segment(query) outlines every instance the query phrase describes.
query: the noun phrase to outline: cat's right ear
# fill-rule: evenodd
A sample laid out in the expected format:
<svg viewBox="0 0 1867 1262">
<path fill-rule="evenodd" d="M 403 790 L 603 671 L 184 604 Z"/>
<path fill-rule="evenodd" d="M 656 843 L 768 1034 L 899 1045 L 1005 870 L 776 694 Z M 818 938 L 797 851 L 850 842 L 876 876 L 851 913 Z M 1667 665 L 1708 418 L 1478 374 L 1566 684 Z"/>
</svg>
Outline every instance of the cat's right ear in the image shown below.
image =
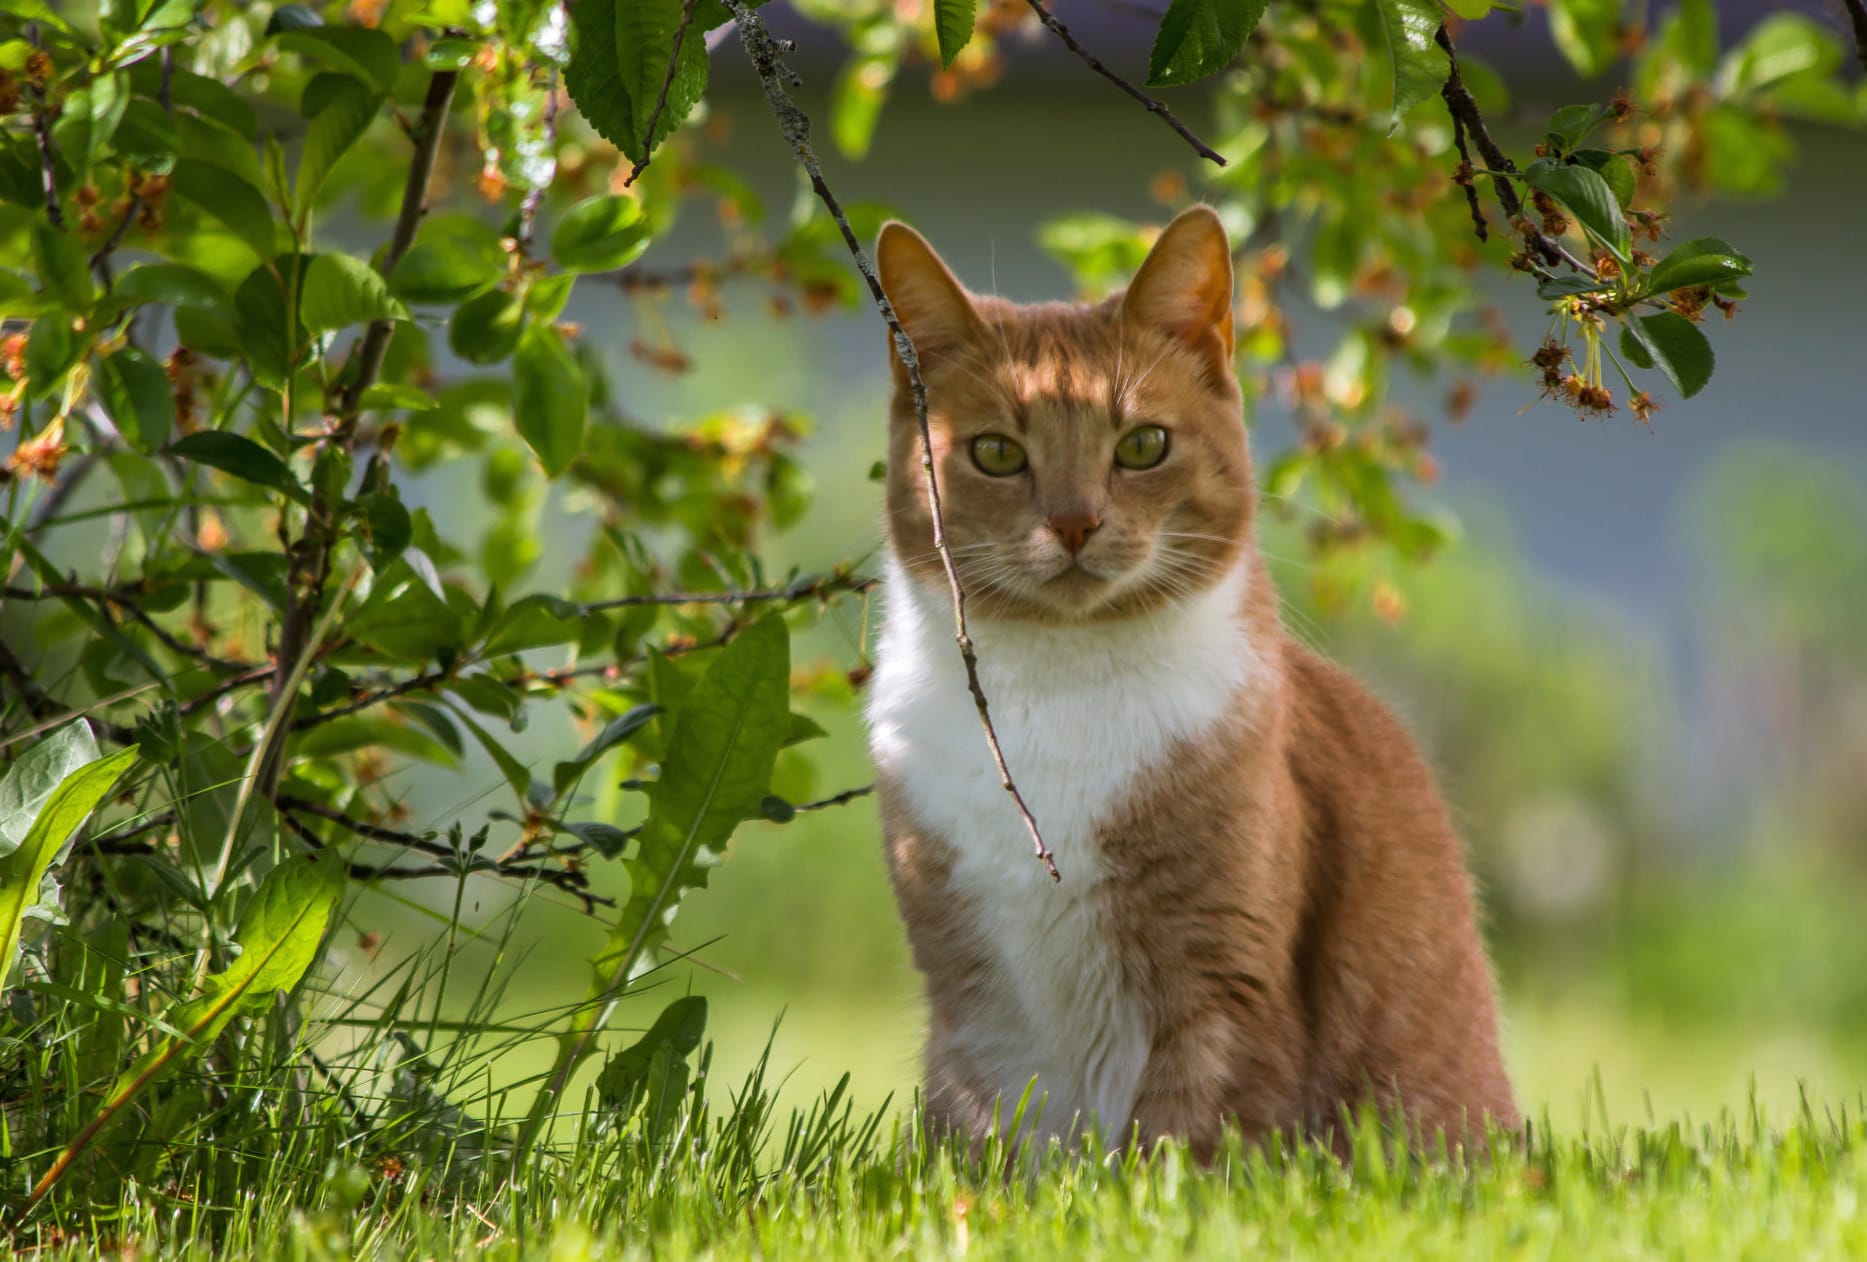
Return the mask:
<svg viewBox="0 0 1867 1262">
<path fill-rule="evenodd" d="M 970 344 L 984 328 L 968 294 L 925 239 L 900 221 L 890 221 L 882 227 L 877 241 L 876 256 L 880 282 L 923 367 Z M 890 353 L 897 376 L 905 384 L 905 371 L 896 355 Z"/>
</svg>

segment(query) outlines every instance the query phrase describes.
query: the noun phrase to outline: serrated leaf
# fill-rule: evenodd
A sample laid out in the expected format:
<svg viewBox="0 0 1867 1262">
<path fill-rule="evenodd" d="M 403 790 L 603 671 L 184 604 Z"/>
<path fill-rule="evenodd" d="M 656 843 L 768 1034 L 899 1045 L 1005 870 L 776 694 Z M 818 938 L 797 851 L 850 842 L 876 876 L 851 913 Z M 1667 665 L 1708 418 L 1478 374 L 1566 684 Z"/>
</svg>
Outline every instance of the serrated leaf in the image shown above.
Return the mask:
<svg viewBox="0 0 1867 1262">
<path fill-rule="evenodd" d="M 384 277 L 360 258 L 346 254 L 318 254 L 311 258 L 304 271 L 301 284 L 299 316 L 306 330 L 316 332 L 384 320 L 408 320 L 408 311 L 391 293 Z"/>
<path fill-rule="evenodd" d="M 612 1056 L 598 1077 L 596 1084 L 599 1095 L 611 1104 L 629 1101 L 647 1084 L 657 1053 L 664 1052 L 683 1059 L 697 1050 L 704 1036 L 707 1017 L 707 1002 L 703 996 L 686 996 L 673 1001 L 664 1009 L 650 1029 L 635 1043 Z"/>
<path fill-rule="evenodd" d="M 1190 83 L 1223 70 L 1240 52 L 1247 38 L 1262 18 L 1269 0 L 1172 0 L 1156 34 L 1149 57 L 1148 81 L 1151 86 L 1174 86 Z"/>
<path fill-rule="evenodd" d="M 126 346 L 98 362 L 93 382 L 106 414 L 132 448 L 151 454 L 168 443 L 175 413 L 174 390 L 163 367 L 134 346 Z"/>
<path fill-rule="evenodd" d="M 651 226 L 643 220 L 640 204 L 636 200 L 616 194 L 604 194 L 585 199 L 572 207 L 554 229 L 551 240 L 552 254 L 559 265 L 569 271 L 588 272 L 617 270 L 634 261 L 648 247 L 652 234 Z"/>
<path fill-rule="evenodd" d="M 1753 272 L 1752 262 L 1724 240 L 1716 238 L 1699 238 L 1684 242 L 1675 247 L 1652 268 L 1648 278 L 1649 291 L 1656 294 L 1697 285 L 1723 285 L 1749 275 Z"/>
<path fill-rule="evenodd" d="M 587 418 L 588 402 L 583 372 L 554 327 L 540 324 L 528 328 L 520 340 L 513 366 L 513 415 L 516 429 L 537 456 L 547 475 L 554 478 L 567 469 L 581 451 Z"/>
<path fill-rule="evenodd" d="M 1670 380 L 1683 398 L 1691 398 L 1704 388 L 1714 372 L 1715 356 L 1708 340 L 1698 326 L 1675 312 L 1665 312 L 1654 315 L 1629 318 L 1623 329 L 1632 333 L 1649 358 Z"/>
<path fill-rule="evenodd" d="M 1525 183 L 1560 202 L 1585 230 L 1624 263 L 1628 262 L 1631 245 L 1630 233 L 1620 205 L 1606 181 L 1595 171 L 1584 166 L 1563 164 L 1544 157 L 1532 163 L 1521 172 Z"/>
<path fill-rule="evenodd" d="M 934 21 L 938 48 L 943 68 L 950 68 L 954 60 L 972 39 L 976 12 L 976 0 L 934 0 Z"/>
<path fill-rule="evenodd" d="M 1598 104 L 1574 104 L 1558 108 L 1552 115 L 1546 127 L 1546 132 L 1563 151 L 1572 150 L 1613 112 L 1609 106 Z"/>
<path fill-rule="evenodd" d="M 304 488 L 285 463 L 274 453 L 242 435 L 220 430 L 205 430 L 182 436 L 169 449 L 171 454 L 195 463 L 204 464 L 250 482 L 283 491 L 299 499 L 306 497 Z"/>
<path fill-rule="evenodd" d="M 1435 36 L 1441 21 L 1440 9 L 1432 0 L 1372 0 L 1376 23 L 1392 68 L 1394 84 L 1392 118 L 1395 125 L 1412 108 L 1438 93 L 1449 76 L 1450 62 L 1445 50 L 1436 45 Z"/>
<path fill-rule="evenodd" d="M 653 150 L 691 111 L 704 92 L 709 74 L 705 39 L 682 36 L 676 57 L 674 36 L 680 25 L 682 0 L 571 0 L 569 8 L 573 33 L 572 53 L 565 72 L 565 87 L 590 125 L 632 160 Z M 666 103 L 657 117 L 654 110 L 667 81 Z M 697 15 L 689 34 L 698 35 L 704 29 Z M 675 63 L 674 77 L 666 80 L 671 58 Z M 647 134 L 650 117 L 656 118 L 652 136 Z"/>
</svg>

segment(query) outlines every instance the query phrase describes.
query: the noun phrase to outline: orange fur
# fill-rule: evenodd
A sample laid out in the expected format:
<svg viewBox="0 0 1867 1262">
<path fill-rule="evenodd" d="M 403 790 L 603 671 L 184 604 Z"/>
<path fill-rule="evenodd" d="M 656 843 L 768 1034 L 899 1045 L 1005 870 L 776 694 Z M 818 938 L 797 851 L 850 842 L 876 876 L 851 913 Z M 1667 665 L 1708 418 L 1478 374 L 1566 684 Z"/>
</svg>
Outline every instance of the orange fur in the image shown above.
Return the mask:
<svg viewBox="0 0 1867 1262">
<path fill-rule="evenodd" d="M 1328 1131 L 1346 1107 L 1367 1101 L 1402 1109 L 1420 1130 L 1469 1138 L 1488 1119 L 1511 1126 L 1518 1118 L 1499 1052 L 1493 986 L 1459 844 L 1428 770 L 1402 726 L 1349 676 L 1288 638 L 1254 537 L 1254 484 L 1231 355 L 1230 251 L 1215 215 L 1197 207 L 1167 229 L 1127 292 L 1096 305 L 1019 306 L 967 294 L 918 235 L 890 224 L 877 246 L 882 279 L 921 358 L 947 530 L 974 615 L 1007 635 L 1069 637 L 1153 617 L 1243 570 L 1236 619 L 1251 671 L 1219 717 L 1146 768 L 1088 830 L 1064 871 L 1065 889 L 1032 888 L 1029 900 L 1075 899 L 1117 966 L 1109 984 L 1138 1015 L 1145 1047 L 1128 1117 L 1099 1119 L 1145 1137 L 1182 1136 L 1207 1155 L 1228 1121 L 1252 1135 Z M 978 882 L 957 876 L 967 838 L 940 835 L 920 818 L 903 778 L 941 775 L 939 768 L 893 766 L 877 755 L 890 870 L 932 1011 L 926 1075 L 934 1120 L 977 1135 L 1005 1091 L 967 1050 L 965 1032 L 1015 1003 L 1018 961 L 997 938 Z M 897 361 L 887 492 L 889 536 L 904 582 L 940 583 L 912 405 Z M 1168 429 L 1168 455 L 1158 467 L 1136 471 L 1112 463 L 1115 442 L 1140 423 Z M 1006 435 L 1028 454 L 1027 470 L 987 477 L 969 453 L 980 434 Z M 1028 1068 L 1042 1086 L 1048 1067 L 1036 1054 Z M 1042 739 L 1067 744 L 1080 734 L 1057 730 Z"/>
</svg>

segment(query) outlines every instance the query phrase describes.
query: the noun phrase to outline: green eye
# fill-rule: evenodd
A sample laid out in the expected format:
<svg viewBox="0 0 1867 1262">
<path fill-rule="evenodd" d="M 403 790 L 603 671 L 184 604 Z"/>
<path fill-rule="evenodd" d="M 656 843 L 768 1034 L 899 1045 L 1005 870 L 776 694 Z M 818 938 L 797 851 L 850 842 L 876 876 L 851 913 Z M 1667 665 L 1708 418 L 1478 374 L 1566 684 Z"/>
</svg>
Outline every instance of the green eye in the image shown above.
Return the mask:
<svg viewBox="0 0 1867 1262">
<path fill-rule="evenodd" d="M 1015 441 L 1001 434 L 985 434 L 972 439 L 971 451 L 974 462 L 982 472 L 995 477 L 1009 476 L 1021 472 L 1027 467 L 1028 461 L 1025 450 Z"/>
<path fill-rule="evenodd" d="M 1146 425 L 1135 428 L 1121 437 L 1115 448 L 1115 462 L 1122 467 L 1133 470 L 1150 469 L 1160 464 L 1167 454 L 1169 444 L 1168 433 L 1162 426 Z"/>
</svg>

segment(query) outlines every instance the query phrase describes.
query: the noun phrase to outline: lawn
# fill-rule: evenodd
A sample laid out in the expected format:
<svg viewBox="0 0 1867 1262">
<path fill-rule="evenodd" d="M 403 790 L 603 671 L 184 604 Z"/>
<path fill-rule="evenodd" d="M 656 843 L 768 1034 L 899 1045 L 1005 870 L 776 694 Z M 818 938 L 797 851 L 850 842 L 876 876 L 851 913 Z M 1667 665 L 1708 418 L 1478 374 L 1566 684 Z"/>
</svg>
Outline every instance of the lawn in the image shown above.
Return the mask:
<svg viewBox="0 0 1867 1262">
<path fill-rule="evenodd" d="M 569 1153 L 537 1154 L 517 1166 L 463 1144 L 445 1161 L 402 1163 L 351 1148 L 357 1137 L 316 1130 L 249 1135 L 247 1149 L 183 1154 L 169 1186 L 124 1189 L 115 1215 L 95 1213 L 88 1229 L 25 1230 L 14 1240 L 20 1256 L 157 1258 L 704 1257 L 918 1258 L 1355 1257 L 1390 1258 L 1859 1258 L 1867 1256 L 1867 1128 L 1859 1114 L 1808 1106 L 1779 1123 L 1755 1113 L 1692 1129 L 1682 1125 L 1502 1138 L 1493 1156 L 1476 1162 L 1398 1157 L 1377 1126 L 1364 1123 L 1348 1164 L 1317 1150 L 1232 1150 L 1211 1170 L 1194 1167 L 1177 1148 L 1101 1161 L 1055 1150 L 1024 1176 L 991 1177 L 946 1151 L 922 1151 L 897 1112 L 863 1118 L 836 1102 L 778 1120 L 755 1095 L 737 1106 L 671 1121 L 655 1140 L 651 1128 L 589 1129 Z"/>
</svg>

